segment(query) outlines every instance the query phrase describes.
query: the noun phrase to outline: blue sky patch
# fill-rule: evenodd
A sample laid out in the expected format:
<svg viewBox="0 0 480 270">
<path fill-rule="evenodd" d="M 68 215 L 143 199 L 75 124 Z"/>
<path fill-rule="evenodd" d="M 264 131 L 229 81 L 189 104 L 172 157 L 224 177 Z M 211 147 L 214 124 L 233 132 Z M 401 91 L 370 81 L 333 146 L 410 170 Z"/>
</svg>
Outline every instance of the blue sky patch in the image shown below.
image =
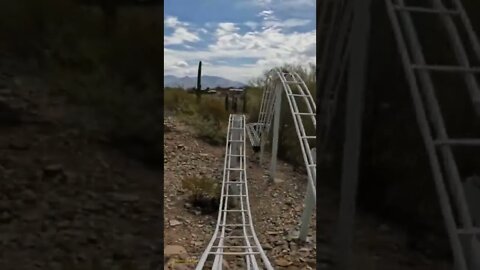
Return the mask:
<svg viewBox="0 0 480 270">
<path fill-rule="evenodd" d="M 204 0 L 200 1 L 182 0 L 166 0 L 165 5 L 165 17 L 164 26 L 165 30 L 164 43 L 165 47 L 164 58 L 165 75 L 187 76 L 196 76 L 196 72 L 198 61 L 204 61 L 203 74 L 223 77 L 227 79 L 245 82 L 262 75 L 263 71 L 282 64 L 315 64 L 315 55 L 312 50 L 315 46 L 315 0 L 237 0 L 233 1 L 217 0 Z"/>
</svg>

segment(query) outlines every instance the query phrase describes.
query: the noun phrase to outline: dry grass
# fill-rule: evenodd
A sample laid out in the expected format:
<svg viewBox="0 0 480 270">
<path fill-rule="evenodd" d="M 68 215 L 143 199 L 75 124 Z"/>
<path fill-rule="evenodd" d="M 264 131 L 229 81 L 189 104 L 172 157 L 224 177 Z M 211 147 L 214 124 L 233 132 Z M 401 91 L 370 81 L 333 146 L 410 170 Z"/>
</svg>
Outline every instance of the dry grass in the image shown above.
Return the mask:
<svg viewBox="0 0 480 270">
<path fill-rule="evenodd" d="M 225 143 L 228 118 L 229 114 L 225 109 L 223 101 L 215 96 L 202 96 L 200 103 L 197 103 L 195 95 L 179 89 L 170 89 L 164 91 L 165 111 L 173 112 L 176 113 L 179 118 L 190 125 L 194 128 L 198 137 L 213 145 L 221 145 Z"/>
<path fill-rule="evenodd" d="M 225 110 L 223 99 L 213 96 L 203 96 L 200 104 L 196 103 L 195 96 L 179 89 L 171 89 L 165 91 L 165 110 L 177 113 L 183 119 L 194 127 L 198 136 L 210 143 L 216 145 L 222 145 L 225 141 L 227 122 L 229 113 Z M 279 134 L 279 157 L 293 164 L 301 166 L 304 164 L 298 139 L 289 107 L 288 103 L 285 99 L 282 103 L 282 116 L 281 114 L 282 127 Z M 247 90 L 247 113 L 249 122 L 253 122 L 257 121 L 262 97 L 262 90 L 263 84 L 256 87 L 249 87 Z M 316 92 L 315 83 L 315 66 L 308 69 L 298 66 L 285 66 L 284 68 L 296 71 L 303 78 L 314 97 Z M 305 121 L 304 124 L 308 132 L 313 132 L 313 124 L 309 121 Z M 305 105 L 299 102 L 299 109 L 303 111 Z M 260 77 L 256 81 L 260 83 L 264 81 L 264 77 Z"/>
</svg>

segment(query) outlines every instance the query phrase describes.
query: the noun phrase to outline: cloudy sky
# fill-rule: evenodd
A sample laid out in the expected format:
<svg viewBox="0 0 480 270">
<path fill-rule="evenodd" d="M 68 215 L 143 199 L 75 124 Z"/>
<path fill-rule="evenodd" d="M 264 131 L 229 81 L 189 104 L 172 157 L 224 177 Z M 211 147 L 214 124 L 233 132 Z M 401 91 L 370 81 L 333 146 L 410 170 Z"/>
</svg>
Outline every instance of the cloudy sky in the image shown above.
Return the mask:
<svg viewBox="0 0 480 270">
<path fill-rule="evenodd" d="M 315 27 L 315 0 L 202 0 L 198 1 L 186 0 L 165 0 L 164 41 L 164 63 L 165 75 L 188 76 L 196 76 L 198 61 L 202 61 L 202 74 L 207 75 L 219 76 L 229 79 L 244 82 L 261 75 L 264 70 L 284 63 L 299 64 L 315 63 L 316 50 L 315 45 L 316 38 Z"/>
</svg>

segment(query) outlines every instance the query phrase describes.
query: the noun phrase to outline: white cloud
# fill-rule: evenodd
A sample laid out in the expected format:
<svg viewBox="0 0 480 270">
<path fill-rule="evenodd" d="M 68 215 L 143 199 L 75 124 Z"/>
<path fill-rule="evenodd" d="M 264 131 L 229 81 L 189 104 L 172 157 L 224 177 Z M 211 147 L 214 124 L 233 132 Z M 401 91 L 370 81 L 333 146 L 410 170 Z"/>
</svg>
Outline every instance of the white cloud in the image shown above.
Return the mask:
<svg viewBox="0 0 480 270">
<path fill-rule="evenodd" d="M 316 57 L 316 45 L 317 44 L 313 43 L 311 44 L 303 51 L 306 56 L 315 57 Z"/>
<path fill-rule="evenodd" d="M 187 26 L 188 24 L 189 23 L 181 22 L 179 21 L 177 17 L 171 16 L 166 16 L 164 20 L 164 25 L 167 27 L 171 28 L 175 28 L 181 26 Z"/>
<path fill-rule="evenodd" d="M 272 3 L 272 0 L 257 0 L 260 5 L 268 5 Z"/>
<path fill-rule="evenodd" d="M 315 7 L 316 5 L 316 0 L 279 0 L 278 3 L 279 6 L 285 8 L 308 8 Z"/>
<path fill-rule="evenodd" d="M 264 26 L 268 28 L 269 27 L 273 27 L 290 28 L 307 25 L 309 22 L 310 24 L 310 20 L 302 19 L 288 19 L 284 21 L 268 21 L 264 22 Z"/>
<path fill-rule="evenodd" d="M 264 10 L 260 12 L 259 15 L 259 16 L 263 16 L 266 17 L 264 16 L 269 16 L 273 15 L 273 11 L 271 10 Z"/>
<path fill-rule="evenodd" d="M 170 45 L 181 44 L 185 42 L 192 42 L 199 41 L 200 39 L 196 34 L 191 32 L 185 28 L 181 27 L 177 27 L 179 28 L 176 28 L 171 36 L 164 36 L 164 45 Z"/>
<path fill-rule="evenodd" d="M 175 17 L 174 17 L 169 16 L 164 19 L 164 25 L 167 27 L 174 27 L 179 23 L 177 18 Z"/>
<path fill-rule="evenodd" d="M 240 29 L 234 25 L 236 24 L 229 22 L 223 22 L 218 24 L 218 27 L 216 31 L 217 36 L 221 37 L 235 32 L 236 31 Z"/>
<path fill-rule="evenodd" d="M 185 61 L 178 61 L 176 64 L 176 66 L 182 68 L 187 67 L 189 66 L 187 62 Z"/>
<path fill-rule="evenodd" d="M 207 22 L 203 25 L 205 25 L 205 27 L 210 28 L 215 27 L 215 24 L 211 22 Z"/>
<path fill-rule="evenodd" d="M 250 21 L 248 21 L 243 24 L 245 25 L 252 29 L 253 30 L 255 30 L 257 28 L 258 24 L 258 23 Z"/>
<path fill-rule="evenodd" d="M 233 29 L 231 24 L 227 25 L 224 24 L 217 29 L 221 29 L 222 35 L 218 37 L 215 43 L 210 45 L 208 49 L 192 51 L 186 51 L 174 50 L 166 48 L 165 53 L 165 71 L 173 74 L 181 76 L 189 75 L 194 76 L 195 72 L 195 68 L 179 70 L 178 65 L 174 64 L 181 60 L 188 61 L 212 61 L 230 59 L 241 59 L 246 57 L 258 60 L 253 64 L 245 65 L 241 65 L 234 67 L 226 65 L 213 65 L 203 71 L 207 74 L 216 75 L 235 80 L 239 80 L 245 82 L 254 77 L 260 76 L 264 70 L 283 64 L 300 64 L 304 65 L 316 62 L 315 53 L 316 34 L 314 30 L 304 33 L 293 33 L 287 34 L 278 29 L 267 29 L 263 31 L 253 31 L 242 34 L 235 32 L 231 32 L 225 31 Z"/>
<path fill-rule="evenodd" d="M 187 61 L 181 59 L 170 53 L 165 52 L 164 55 L 164 73 L 166 74 L 170 74 L 180 76 L 184 76 L 193 74 L 193 67 L 189 66 L 187 62 Z"/>
<path fill-rule="evenodd" d="M 165 27 L 174 29 L 174 31 L 170 36 L 164 35 L 164 45 L 171 45 L 182 44 L 185 42 L 195 42 L 201 40 L 196 33 L 192 32 L 187 29 L 188 23 L 178 21 L 178 18 L 171 16 L 166 16 L 164 23 Z"/>
<path fill-rule="evenodd" d="M 263 18 L 262 29 L 266 29 L 274 27 L 277 28 L 290 28 L 307 25 L 312 20 L 304 19 L 293 18 L 287 19 L 282 21 L 277 18 L 272 10 L 264 10 L 259 13 L 258 12 L 258 16 Z"/>
<path fill-rule="evenodd" d="M 164 38 L 166 47 L 164 51 L 164 66 L 165 74 L 170 74 L 178 76 L 196 76 L 198 61 L 202 61 L 204 66 L 204 74 L 219 76 L 229 79 L 244 82 L 262 75 L 265 70 L 284 64 L 298 64 L 303 65 L 314 64 L 316 60 L 316 31 L 313 29 L 307 32 L 297 32 L 285 31 L 292 28 L 309 24 L 310 20 L 294 18 L 279 21 L 272 10 L 266 9 L 257 14 L 264 19 L 259 23 L 249 21 L 242 23 L 223 22 L 217 23 L 208 22 L 201 25 L 209 28 L 196 28 L 180 21 L 174 17 L 167 17 L 165 25 L 175 29 L 173 34 Z M 168 45 L 199 41 L 199 33 L 213 37 L 214 41 L 205 48 L 190 49 L 185 43 L 184 47 L 189 49 L 180 50 L 168 48 Z M 250 59 L 249 64 L 232 65 L 232 60 L 238 62 L 246 58 Z M 239 25 L 249 26 L 250 30 L 246 32 L 240 30 Z"/>
<path fill-rule="evenodd" d="M 277 19 L 274 14 L 272 10 L 264 10 L 259 13 L 258 12 L 258 16 L 263 18 L 264 21 L 276 21 Z"/>
<path fill-rule="evenodd" d="M 302 10 L 306 10 L 316 6 L 316 0 L 274 0 L 276 1 L 270 0 L 241 0 L 243 1 L 236 2 L 235 6 L 239 8 L 244 7 L 249 7 L 272 8 L 285 10 L 287 9 Z"/>
</svg>

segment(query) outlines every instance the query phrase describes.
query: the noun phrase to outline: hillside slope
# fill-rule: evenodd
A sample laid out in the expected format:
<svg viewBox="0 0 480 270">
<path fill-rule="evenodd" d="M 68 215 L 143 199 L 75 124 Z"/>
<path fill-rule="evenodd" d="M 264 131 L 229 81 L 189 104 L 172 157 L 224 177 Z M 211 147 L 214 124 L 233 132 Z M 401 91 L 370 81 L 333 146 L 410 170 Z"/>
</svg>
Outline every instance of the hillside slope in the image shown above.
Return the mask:
<svg viewBox="0 0 480 270">
<path fill-rule="evenodd" d="M 332 258 L 332 236 L 335 232 L 338 197 L 328 188 L 321 186 L 317 195 L 318 214 L 313 217 L 308 244 L 295 243 L 288 235 L 291 229 L 297 225 L 302 211 L 303 200 L 306 187 L 306 176 L 297 168 L 279 161 L 278 172 L 279 183 L 269 184 L 266 177 L 268 162 L 264 168 L 258 164 L 258 156 L 249 150 L 247 156 L 248 167 L 247 171 L 252 213 L 257 235 L 275 269 L 333 269 Z M 164 214 L 165 234 L 165 245 L 168 250 L 167 258 L 174 253 L 173 249 L 180 249 L 190 257 L 197 258 L 201 255 L 213 234 L 217 218 L 216 213 L 212 215 L 202 215 L 191 207 L 187 200 L 188 194 L 182 189 L 181 180 L 186 177 L 195 176 L 206 176 L 220 181 L 222 175 L 224 147 L 214 147 L 198 139 L 189 126 L 184 124 L 172 115 L 163 121 L 168 131 L 165 134 L 165 164 L 164 187 L 165 210 Z M 381 219 L 359 210 L 357 213 L 356 224 L 355 260 L 360 270 L 396 269 L 451 269 L 450 264 L 443 254 L 437 254 L 428 248 L 428 244 L 417 241 L 421 249 L 413 250 L 410 244 L 411 240 L 404 229 L 387 223 Z M 234 264 L 229 263 L 229 269 L 242 269 Z M 194 263 L 189 266 L 182 265 L 183 269 L 193 269 Z M 320 266 L 316 261 L 317 252 L 320 259 Z M 315 222 L 318 216 L 318 229 Z"/>
<path fill-rule="evenodd" d="M 140 163 L 127 157 L 106 145 L 104 139 L 88 136 L 71 122 L 73 114 L 62 99 L 48 95 L 48 90 L 38 78 L 15 75 L 10 71 L 0 70 L 0 160 L 0 269 L 24 270 L 39 269 L 77 269 L 107 270 L 115 269 L 146 270 L 155 269 L 162 261 L 162 232 L 158 229 L 161 225 L 161 192 L 159 183 L 163 173 L 148 169 Z"/>
<path fill-rule="evenodd" d="M 165 245 L 182 245 L 191 256 L 200 256 L 211 238 L 216 225 L 216 215 L 201 215 L 192 211 L 187 203 L 186 195 L 181 186 L 181 179 L 190 176 L 205 176 L 216 179 L 221 180 L 222 175 L 224 148 L 211 146 L 202 141 L 197 139 L 190 129 L 174 118 L 166 120 L 169 132 L 165 133 L 165 169 L 164 182 L 165 214 L 164 218 L 165 226 Z M 291 266 L 289 269 L 316 269 L 316 231 L 315 216 L 312 217 L 310 232 L 309 243 L 299 246 L 287 236 L 289 230 L 295 227 L 302 212 L 303 195 L 306 188 L 306 177 L 293 171 L 291 167 L 280 161 L 278 176 L 280 183 L 276 184 L 268 184 L 266 176 L 266 172 L 255 160 L 252 152 L 247 157 L 248 166 L 247 172 L 250 202 L 256 233 L 273 265 Z M 229 265 L 234 269 L 239 269 L 233 265 Z"/>
<path fill-rule="evenodd" d="M 211 146 L 196 138 L 189 128 L 174 118 L 166 119 L 165 148 L 165 174 L 148 168 L 138 161 L 127 157 L 111 147 L 106 139 L 87 134 L 72 121 L 76 111 L 61 98 L 48 94 L 50 89 L 36 77 L 20 75 L 9 68 L 0 68 L 0 163 L 0 262 L 0 269 L 93 269 L 156 270 L 162 259 L 163 246 L 161 224 L 165 223 L 165 245 L 180 244 L 192 257 L 201 254 L 213 232 L 216 216 L 199 215 L 185 206 L 185 194 L 180 187 L 181 179 L 188 175 L 204 175 L 217 178 L 221 176 L 224 148 Z M 248 172 L 252 211 L 257 234 L 271 261 L 281 269 L 331 268 L 331 237 L 335 223 L 337 198 L 330 190 L 320 187 L 318 195 L 318 233 L 312 221 L 312 242 L 302 247 L 287 237 L 286 233 L 297 224 L 301 212 L 305 186 L 305 175 L 289 165 L 279 161 L 279 183 L 272 185 L 266 183 L 265 169 L 258 165 L 254 153 L 246 155 L 249 163 Z M 361 211 L 357 216 L 357 243 L 355 252 L 358 265 L 362 265 L 363 269 L 450 269 L 445 255 L 432 252 L 427 248 L 411 250 L 404 228 L 397 228 Z M 164 218 L 162 222 L 161 192 L 165 199 Z M 316 252 L 321 259 L 320 266 L 316 265 Z M 166 189 L 160 190 L 162 176 Z"/>
</svg>

